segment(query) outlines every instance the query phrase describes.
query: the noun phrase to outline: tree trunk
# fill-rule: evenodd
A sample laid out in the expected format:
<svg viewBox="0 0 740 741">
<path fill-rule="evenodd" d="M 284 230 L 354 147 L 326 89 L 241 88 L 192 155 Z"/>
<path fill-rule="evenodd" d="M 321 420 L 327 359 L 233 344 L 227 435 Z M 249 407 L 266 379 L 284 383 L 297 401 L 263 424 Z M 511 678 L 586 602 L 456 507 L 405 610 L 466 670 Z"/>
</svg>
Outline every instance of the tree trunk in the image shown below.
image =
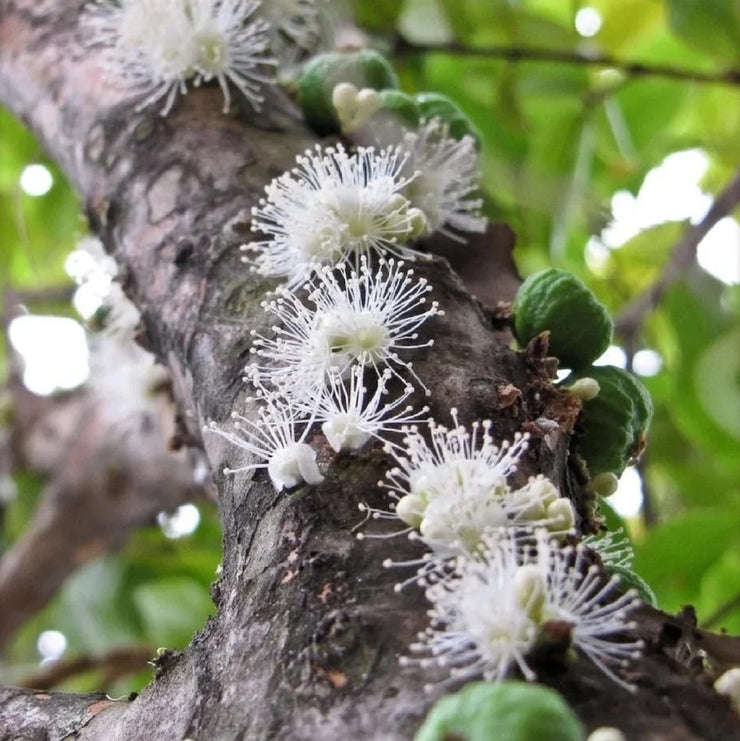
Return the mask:
<svg viewBox="0 0 740 741">
<path fill-rule="evenodd" d="M 326 477 L 322 485 L 276 494 L 264 474 L 223 477 L 223 465 L 238 466 L 237 452 L 212 435 L 204 440 L 218 488 L 223 531 L 223 569 L 211 592 L 218 611 L 183 653 L 168 652 L 157 658 L 156 679 L 134 701 L 0 689 L 0 738 L 145 739 L 215 741 L 238 739 L 410 739 L 434 697 L 424 694 L 422 671 L 399 668 L 398 660 L 428 618 L 422 590 L 393 591 L 399 573 L 381 567 L 384 559 L 418 553 L 417 545 L 403 538 L 357 541 L 354 532 L 361 518 L 358 502 L 386 506 L 376 484 L 389 462 L 379 446 L 357 455 L 337 454 L 314 439 Z M 194 438 L 208 419 L 227 427 L 231 410 L 244 408 L 247 391 L 240 379 L 250 345 L 249 330 L 269 323 L 259 304 L 272 283 L 256 277 L 240 262 L 238 245 L 249 237 L 249 213 L 268 181 L 285 170 L 313 139 L 277 92 L 260 115 L 222 116 L 219 91 L 205 88 L 191 92 L 166 120 L 150 110 L 136 114 L 133 101 L 102 74 L 100 54 L 82 47 L 87 35 L 80 27 L 81 3 L 57 0 L 0 0 L 0 100 L 31 126 L 79 192 L 93 225 L 127 273 L 126 290 L 142 311 L 148 346 L 172 371 L 177 399 Z M 415 371 L 432 387 L 431 414 L 444 423 L 454 405 L 463 419 L 492 418 L 495 438 L 504 439 L 543 416 L 559 421 L 559 429 L 540 440 L 527 459 L 524 473 L 544 472 L 573 498 L 581 515 L 585 513 L 584 491 L 567 469 L 568 435 L 576 410 L 550 386 L 543 345 L 513 353 L 488 312 L 468 294 L 444 258 L 438 257 L 414 267 L 429 280 L 445 314 L 429 322 L 436 345 L 414 357 Z M 671 658 L 676 647 L 707 650 L 716 668 L 738 660 L 736 643 L 692 629 L 691 623 L 644 608 L 636 632 L 648 642 L 645 657 L 631 669 L 636 695 L 619 688 L 582 658 L 567 666 L 536 666 L 541 680 L 562 692 L 589 728 L 614 724 L 630 739 L 740 739 L 740 728 L 726 700 L 715 694 L 708 680 Z M 512 274 L 503 273 L 484 288 L 488 302 L 511 299 Z"/>
</svg>

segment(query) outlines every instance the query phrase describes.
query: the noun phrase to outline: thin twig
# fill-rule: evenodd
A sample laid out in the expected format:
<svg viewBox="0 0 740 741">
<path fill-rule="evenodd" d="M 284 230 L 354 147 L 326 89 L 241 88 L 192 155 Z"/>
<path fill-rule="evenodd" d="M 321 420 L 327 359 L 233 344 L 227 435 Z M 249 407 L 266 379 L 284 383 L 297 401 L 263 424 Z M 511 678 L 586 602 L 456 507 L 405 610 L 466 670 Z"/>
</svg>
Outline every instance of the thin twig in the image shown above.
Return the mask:
<svg viewBox="0 0 740 741">
<path fill-rule="evenodd" d="M 395 41 L 393 52 L 396 56 L 423 54 L 442 54 L 500 59 L 515 62 L 527 61 L 608 67 L 622 72 L 633 77 L 650 76 L 703 83 L 725 84 L 740 86 L 740 70 L 731 69 L 715 72 L 707 72 L 660 64 L 652 64 L 620 59 L 606 54 L 588 53 L 565 50 L 512 46 L 468 46 L 459 42 L 452 42 L 441 44 L 413 44 L 399 36 Z"/>
<path fill-rule="evenodd" d="M 720 622 L 724 618 L 736 610 L 740 608 L 740 594 L 738 594 L 718 608 L 715 612 L 702 622 L 700 627 L 706 629 L 710 628 Z"/>
<path fill-rule="evenodd" d="M 94 670 L 103 670 L 102 686 L 104 690 L 111 683 L 120 677 L 136 673 L 147 668 L 149 662 L 154 654 L 154 650 L 148 646 L 135 645 L 116 648 L 101 656 L 90 656 L 84 655 L 52 662 L 20 682 L 20 686 L 41 690 L 50 689 L 75 676 Z"/>
<path fill-rule="evenodd" d="M 666 291 L 694 262 L 699 244 L 716 223 L 733 212 L 740 202 L 740 166 L 730 182 L 714 201 L 711 207 L 700 223 L 690 226 L 673 249 L 670 257 L 662 273 L 656 282 L 630 302 L 618 315 L 615 322 L 615 331 L 626 338 L 635 337 L 645 318 L 658 304 Z"/>
</svg>

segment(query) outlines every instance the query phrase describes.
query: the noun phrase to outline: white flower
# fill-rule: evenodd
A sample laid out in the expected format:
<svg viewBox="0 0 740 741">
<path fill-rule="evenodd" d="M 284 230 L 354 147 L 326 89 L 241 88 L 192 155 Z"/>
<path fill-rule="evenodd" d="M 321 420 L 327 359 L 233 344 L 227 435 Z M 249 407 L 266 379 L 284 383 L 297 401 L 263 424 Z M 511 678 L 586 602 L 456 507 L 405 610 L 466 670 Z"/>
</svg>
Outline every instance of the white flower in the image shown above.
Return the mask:
<svg viewBox="0 0 740 741">
<path fill-rule="evenodd" d="M 415 389 L 408 384 L 402 393 L 391 400 L 387 399 L 386 385 L 390 377 L 390 371 L 386 370 L 382 377 L 378 378 L 374 392 L 370 395 L 365 384 L 362 367 L 357 366 L 352 369 L 348 381 L 343 380 L 337 373 L 333 374 L 328 385 L 323 388 L 317 403 L 316 416 L 322 423 L 322 430 L 334 451 L 359 449 L 373 437 L 384 440 L 388 432 L 398 431 L 401 426 L 417 419 L 429 411 L 427 406 L 416 413 L 410 405 L 401 406 Z"/>
<path fill-rule="evenodd" d="M 243 246 L 243 250 L 258 250 L 253 269 L 264 275 L 286 278 L 289 286 L 295 287 L 305 280 L 318 264 L 335 265 L 351 259 L 359 269 L 359 256 L 371 253 L 383 255 L 389 252 L 399 257 L 413 257 L 418 254 L 404 245 L 420 236 L 425 231 L 426 223 L 423 213 L 412 206 L 402 192 L 411 180 L 402 174 L 407 157 L 400 148 L 377 151 L 372 148 L 361 148 L 352 156 L 340 145 L 335 148 L 309 150 L 297 159 L 297 167 L 274 180 L 266 188 L 266 196 L 253 211 L 252 229 L 270 236 L 268 241 L 254 242 Z"/>
<path fill-rule="evenodd" d="M 622 665 L 639 655 L 641 642 L 619 641 L 619 635 L 633 626 L 627 620 L 628 612 L 639 603 L 633 593 L 619 594 L 616 579 L 607 579 L 594 564 L 590 564 L 583 546 L 560 548 L 548 540 L 547 534 L 540 529 L 535 535 L 535 543 L 504 531 L 489 532 L 484 539 L 485 548 L 469 556 L 461 556 L 447 562 L 427 580 L 426 596 L 432 604 L 430 627 L 419 636 L 420 641 L 410 647 L 428 658 L 406 660 L 406 664 L 451 666 L 453 679 L 469 679 L 481 674 L 487 679 L 496 681 L 504 678 L 515 663 L 527 680 L 533 680 L 536 676 L 527 662 L 527 656 L 539 641 L 547 640 L 548 624 L 568 627 L 572 645 L 588 656 L 598 668 L 622 686 L 631 689 L 608 665 Z"/>
<path fill-rule="evenodd" d="M 537 625 L 527 611 L 527 596 L 522 595 L 518 574 L 520 565 L 516 545 L 507 539 L 507 547 L 493 547 L 475 558 L 460 557 L 448 564 L 447 574 L 441 572 L 425 592 L 432 605 L 430 626 L 418 636 L 419 642 L 412 644 L 410 650 L 427 656 L 420 659 L 401 658 L 402 664 L 409 665 L 417 664 L 424 668 L 436 665 L 450 667 L 453 679 L 469 679 L 481 674 L 488 680 L 502 680 L 514 663 L 526 678 L 532 681 L 536 676 L 526 663 L 525 656 L 534 647 L 537 636 Z"/>
<path fill-rule="evenodd" d="M 433 497 L 415 513 L 421 519 L 418 526 L 422 541 L 433 550 L 436 556 L 442 557 L 474 552 L 480 545 L 485 534 L 496 528 L 541 526 L 553 533 L 565 533 L 573 527 L 575 519 L 573 507 L 570 501 L 560 496 L 556 487 L 542 476 L 531 480 L 523 487 L 514 490 L 504 482 L 503 486 L 490 489 L 471 488 L 463 484 L 450 486 L 444 493 Z M 396 506 L 403 512 L 408 497 L 404 497 Z"/>
<path fill-rule="evenodd" d="M 212 421 L 205 430 L 214 432 L 248 453 L 261 460 L 233 469 L 224 469 L 224 473 L 231 474 L 265 467 L 276 490 L 294 487 L 302 481 L 313 485 L 321 483 L 323 479 L 316 462 L 316 452 L 305 442 L 312 420 L 293 407 L 290 402 L 264 390 L 254 379 L 260 389 L 258 397 L 262 404 L 257 410 L 255 418 L 251 419 L 233 412 L 234 432 L 219 429 Z M 250 398 L 247 402 L 255 401 Z"/>
<path fill-rule="evenodd" d="M 196 85 L 216 78 L 224 95 L 224 112 L 228 112 L 230 106 L 229 81 L 235 85 L 254 108 L 259 109 L 264 99 L 261 91 L 265 84 L 271 84 L 273 78 L 265 72 L 266 66 L 274 65 L 275 61 L 269 57 L 269 24 L 261 19 L 247 22 L 260 3 L 252 0 L 189 0 L 194 34 L 192 42 L 195 53 L 194 67 L 197 73 L 194 81 Z"/>
<path fill-rule="evenodd" d="M 109 333 L 91 337 L 90 348 L 90 370 L 89 385 L 93 393 L 103 400 L 106 415 L 122 429 L 138 431 L 144 417 L 157 415 L 163 406 L 162 393 L 167 387 L 169 377 L 166 369 L 157 363 L 155 357 L 140 346 L 126 333 Z"/>
<path fill-rule="evenodd" d="M 118 266 L 114 258 L 106 253 L 100 239 L 96 237 L 88 236 L 78 241 L 75 248 L 69 255 L 65 261 L 65 270 L 79 285 L 86 283 L 94 283 L 100 286 L 100 290 L 104 294 L 110 283 L 118 274 Z"/>
<path fill-rule="evenodd" d="M 396 507 L 417 509 L 420 518 L 414 526 L 420 524 L 427 506 L 432 500 L 447 496 L 455 496 L 455 492 L 464 492 L 469 495 L 501 499 L 510 490 L 505 479 L 516 470 L 519 460 L 527 450 L 528 436 L 517 435 L 513 443 L 505 442 L 500 446 L 496 446 L 490 433 L 491 421 L 473 422 L 470 431 L 458 422 L 457 410 L 453 408 L 450 412 L 455 426 L 450 429 L 430 420 L 428 426 L 430 443 L 417 428 L 411 428 L 404 440 L 403 450 L 399 452 L 391 451 L 398 464 L 387 473 L 388 487 L 393 497 L 398 500 Z"/>
<path fill-rule="evenodd" d="M 585 741 L 626 741 L 626 738 L 620 730 L 614 727 L 600 727 L 591 732 Z"/>
<path fill-rule="evenodd" d="M 437 117 L 422 123 L 418 131 L 408 132 L 403 137 L 403 148 L 412 153 L 407 163 L 408 170 L 417 174 L 404 188 L 403 193 L 426 216 L 429 232 L 440 230 L 447 235 L 455 237 L 446 227 L 461 231 L 484 232 L 488 220 L 480 215 L 481 199 L 470 197 L 476 191 L 479 175 L 478 152 L 473 138 L 469 134 L 458 140 L 450 136 L 448 126 Z"/>
<path fill-rule="evenodd" d="M 122 339 L 133 340 L 141 316 L 137 308 L 124 293 L 120 283 L 116 280 L 119 270 L 115 259 L 106 253 L 100 240 L 93 237 L 88 237 L 81 240 L 65 262 L 65 268 L 68 273 L 79 285 L 73 299 L 74 306 L 87 321 L 102 310 L 104 329 L 108 335 L 117 335 Z"/>
<path fill-rule="evenodd" d="M 145 96 L 139 110 L 164 98 L 163 116 L 170 111 L 178 93 L 186 94 L 188 81 L 196 85 L 216 79 L 224 94 L 224 110 L 229 110 L 230 96 L 227 81 L 231 81 L 257 109 L 263 100 L 261 87 L 272 80 L 264 70 L 275 62 L 269 57 L 269 26 L 263 19 L 249 21 L 259 3 L 249 0 L 122 0 L 119 4 L 98 3 L 92 22 L 102 42 L 110 47 L 109 66 Z"/>
<path fill-rule="evenodd" d="M 400 356 L 408 351 L 431 346 L 433 341 L 419 341 L 418 328 L 431 316 L 443 314 L 436 302 L 427 303 L 426 295 L 433 289 L 424 278 L 415 279 L 413 271 L 405 268 L 402 262 L 381 260 L 376 271 L 370 270 L 365 257 L 360 256 L 360 273 L 341 265 L 335 272 L 328 268 L 321 269 L 317 277 L 310 280 L 305 285 L 312 308 L 305 306 L 296 295 L 285 289 L 279 290 L 277 298 L 262 305 L 280 321 L 274 328 L 274 339 L 255 334 L 253 352 L 262 360 L 270 362 L 269 366 L 259 365 L 260 374 L 273 385 L 299 401 L 314 397 L 325 386 L 329 373 L 336 369 L 343 375 L 354 365 L 373 368 L 380 377 L 386 368 L 402 379 L 402 368 L 417 379 L 411 363 Z"/>
<path fill-rule="evenodd" d="M 531 477 L 523 487 L 513 488 L 506 478 L 515 471 L 528 446 L 528 436 L 516 436 L 512 445 L 505 441 L 499 448 L 494 444 L 490 432 L 491 421 L 474 422 L 470 431 L 458 422 L 457 411 L 452 409 L 454 427 L 450 429 L 429 420 L 429 443 L 417 428 L 408 429 L 402 445 L 387 448 L 399 464 L 386 473 L 387 481 L 379 484 L 388 488 L 395 502 L 388 511 L 370 508 L 363 504 L 360 508 L 375 519 L 399 519 L 410 527 L 394 534 L 410 533 L 410 537 L 418 537 L 434 554 L 414 561 L 396 562 L 389 558 L 383 563 L 387 567 L 421 567 L 414 576 L 397 585 L 397 590 L 414 583 L 422 584 L 435 560 L 476 552 L 487 534 L 500 528 L 529 529 L 539 526 L 559 535 L 571 530 L 576 522 L 573 504 L 544 476 Z"/>
<path fill-rule="evenodd" d="M 610 669 L 609 665 L 626 666 L 629 661 L 639 656 L 642 645 L 641 641 L 618 642 L 611 638 L 635 626 L 627 620 L 630 611 L 641 603 L 633 589 L 621 594 L 619 589 L 620 579 L 616 576 L 607 579 L 602 571 L 591 561 L 587 549 L 580 544 L 573 547 L 559 548 L 554 541 L 549 541 L 545 531 L 538 531 L 536 564 L 541 577 L 547 584 L 547 594 L 540 620 L 562 622 L 570 625 L 572 644 L 588 656 L 601 671 L 627 689 L 634 689 L 622 680 Z"/>
<path fill-rule="evenodd" d="M 740 668 L 735 667 L 727 670 L 714 682 L 714 690 L 720 694 L 727 696 L 732 706 L 736 713 L 740 714 Z"/>
</svg>

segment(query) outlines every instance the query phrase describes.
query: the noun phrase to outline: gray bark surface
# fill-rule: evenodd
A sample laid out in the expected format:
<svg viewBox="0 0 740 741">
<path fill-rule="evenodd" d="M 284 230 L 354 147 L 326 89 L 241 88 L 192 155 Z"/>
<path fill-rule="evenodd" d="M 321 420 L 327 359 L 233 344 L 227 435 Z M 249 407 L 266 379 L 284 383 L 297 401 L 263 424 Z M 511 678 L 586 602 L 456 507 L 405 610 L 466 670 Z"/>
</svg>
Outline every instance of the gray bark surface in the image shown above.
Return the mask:
<svg viewBox="0 0 740 741">
<path fill-rule="evenodd" d="M 221 469 L 240 465 L 237 451 L 209 434 L 204 442 L 217 482 L 223 530 L 223 571 L 211 590 L 218 611 L 184 652 L 161 655 L 152 684 L 133 701 L 8 689 L 0 691 L 0 739 L 52 739 L 228 741 L 238 739 L 373 739 L 391 741 L 411 738 L 433 699 L 422 691 L 430 673 L 400 668 L 397 661 L 426 621 L 426 607 L 421 590 L 393 591 L 400 572 L 382 568 L 384 558 L 400 559 L 420 551 L 404 538 L 357 541 L 354 531 L 361 519 L 358 502 L 387 505 L 376 485 L 389 462 L 379 446 L 355 456 L 335 454 L 316 434 L 315 442 L 326 477 L 324 484 L 278 495 L 263 474 L 223 477 Z M 54 0 L 0 0 L 0 100 L 31 126 L 76 188 L 95 228 L 127 273 L 126 290 L 143 312 L 147 345 L 172 371 L 177 400 L 193 438 L 209 419 L 227 427 L 230 411 L 243 408 L 248 391 L 240 380 L 250 347 L 249 330 L 271 324 L 259 304 L 272 283 L 254 276 L 240 261 L 239 244 L 249 237 L 248 214 L 268 181 L 293 165 L 295 155 L 314 142 L 277 93 L 263 113 L 222 116 L 219 91 L 199 88 L 180 101 L 166 120 L 150 110 L 137 114 L 134 101 L 102 74 L 99 52 L 84 49 L 85 33 L 79 24 L 81 4 Z M 544 415 L 561 423 L 559 429 L 536 442 L 520 475 L 543 472 L 573 498 L 581 516 L 587 512 L 587 496 L 567 465 L 568 432 L 578 410 L 549 384 L 545 344 L 514 353 L 488 313 L 467 291 L 442 257 L 414 266 L 432 285 L 445 314 L 428 323 L 436 345 L 414 356 L 415 371 L 430 385 L 432 414 L 444 424 L 453 405 L 463 419 L 492 418 L 494 437 L 504 440 Z M 689 623 L 645 608 L 636 631 L 649 642 L 645 657 L 630 673 L 639 690 L 633 696 L 612 683 L 582 658 L 570 663 L 544 659 L 536 665 L 541 680 L 562 692 L 588 727 L 616 725 L 632 740 L 740 739 L 739 725 L 726 700 L 714 693 L 708 680 L 670 658 L 677 645 L 712 645 L 714 666 L 730 665 L 738 654 L 735 642 L 695 631 Z M 488 282 L 487 303 L 510 299 L 514 276 L 504 268 Z M 491 245 L 477 244 L 478 255 L 500 243 L 490 232 Z"/>
</svg>

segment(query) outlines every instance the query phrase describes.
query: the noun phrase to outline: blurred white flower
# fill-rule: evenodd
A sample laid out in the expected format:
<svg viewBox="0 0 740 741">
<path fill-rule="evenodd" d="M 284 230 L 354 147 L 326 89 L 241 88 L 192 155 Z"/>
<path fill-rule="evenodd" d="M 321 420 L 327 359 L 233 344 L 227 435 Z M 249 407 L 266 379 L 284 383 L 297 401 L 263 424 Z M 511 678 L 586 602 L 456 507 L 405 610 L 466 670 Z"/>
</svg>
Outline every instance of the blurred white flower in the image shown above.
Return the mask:
<svg viewBox="0 0 740 741">
<path fill-rule="evenodd" d="M 272 44 L 275 49 L 279 51 L 287 44 L 292 44 L 309 51 L 315 48 L 320 39 L 322 28 L 321 18 L 322 14 L 327 12 L 328 3 L 323 0 L 267 0 L 261 3 L 258 13 L 261 17 L 265 18 L 271 28 Z"/>
<path fill-rule="evenodd" d="M 401 146 L 411 154 L 406 166 L 408 171 L 417 175 L 404 187 L 403 194 L 426 216 L 429 233 L 438 230 L 455 237 L 446 227 L 459 231 L 480 232 L 485 231 L 487 219 L 479 214 L 483 200 L 470 196 L 477 190 L 480 174 L 478 153 L 474 139 L 469 134 L 457 139 L 450 136 L 448 126 L 437 117 L 422 123 L 417 131 L 406 132 Z"/>
</svg>

